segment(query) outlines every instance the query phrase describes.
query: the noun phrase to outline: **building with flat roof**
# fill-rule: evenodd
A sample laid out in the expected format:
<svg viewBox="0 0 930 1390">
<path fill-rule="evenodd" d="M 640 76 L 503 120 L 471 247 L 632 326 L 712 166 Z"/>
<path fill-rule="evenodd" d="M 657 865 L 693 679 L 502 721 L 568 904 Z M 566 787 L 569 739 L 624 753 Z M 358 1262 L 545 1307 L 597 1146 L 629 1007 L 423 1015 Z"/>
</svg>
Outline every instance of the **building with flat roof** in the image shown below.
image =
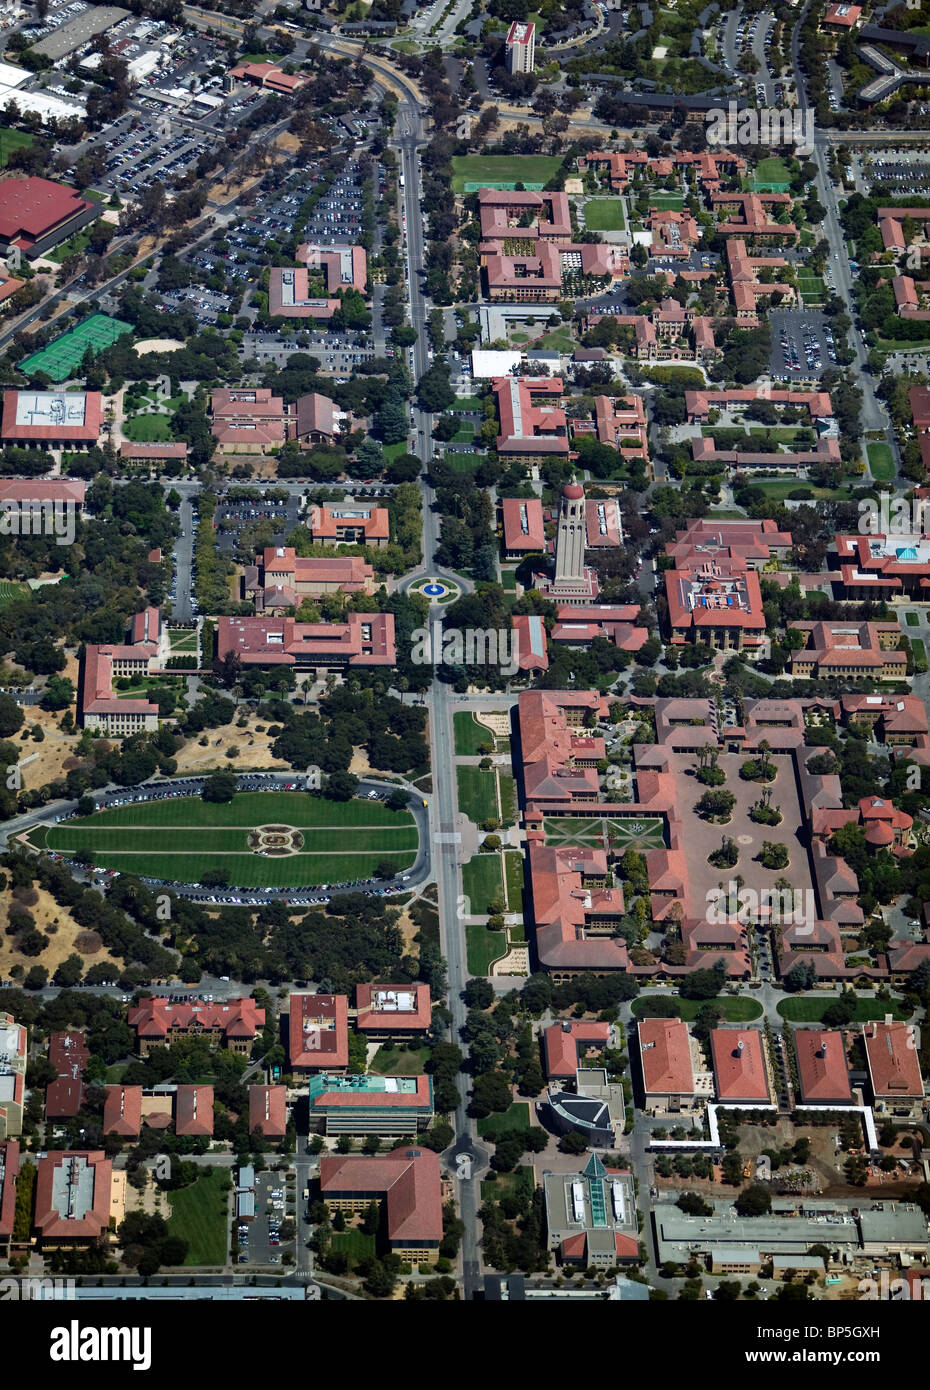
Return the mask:
<svg viewBox="0 0 930 1390">
<path fill-rule="evenodd" d="M 432 1078 L 424 1074 L 413 1076 L 379 1076 L 371 1074 L 353 1074 L 341 1076 L 322 1074 L 309 1078 L 308 1091 L 310 1129 L 330 1135 L 346 1134 L 355 1135 L 377 1134 L 384 1137 L 403 1138 L 429 1126 L 434 1114 Z"/>
<path fill-rule="evenodd" d="M 355 1021 L 358 1031 L 370 1035 L 373 1040 L 385 1040 L 400 1041 L 425 1036 L 431 1025 L 432 1011 L 429 985 L 421 983 L 401 985 L 364 983 L 356 986 L 356 1000 Z"/>
<path fill-rule="evenodd" d="M 30 259 L 45 253 L 99 216 L 100 204 L 82 197 L 78 190 L 44 178 L 8 175 L 0 179 L 0 248 L 16 247 Z"/>
<path fill-rule="evenodd" d="M 285 1138 L 287 1126 L 287 1093 L 285 1085 L 249 1085 L 248 1090 L 249 1114 L 249 1130 L 251 1134 L 258 1128 L 266 1139 L 279 1140 Z"/>
<path fill-rule="evenodd" d="M 75 1243 L 91 1243 L 106 1236 L 109 1226 L 113 1185 L 112 1163 L 102 1151 L 58 1151 L 39 1158 L 36 1165 L 34 1224 L 41 1247 L 48 1248 Z"/>
<path fill-rule="evenodd" d="M 16 1137 L 21 1134 L 27 1050 L 27 1029 L 15 1021 L 11 1015 L 0 1012 L 0 1141 Z"/>
<path fill-rule="evenodd" d="M 710 1042 L 717 1100 L 728 1104 L 767 1105 L 771 1103 L 771 1083 L 761 1035 L 758 1029 L 722 1027 L 711 1031 Z"/>
<path fill-rule="evenodd" d="M 290 994 L 288 1032 L 290 1069 L 296 1072 L 326 1071 L 331 1072 L 344 1071 L 348 1066 L 349 1056 L 348 1001 L 346 995 L 337 995 L 297 992 Z"/>
<path fill-rule="evenodd" d="M 555 1250 L 560 1263 L 602 1269 L 638 1262 L 640 1255 L 636 1202 L 631 1174 L 627 1171 L 607 1169 L 598 1155 L 593 1152 L 582 1169 L 573 1173 L 543 1173 L 543 1182 L 549 1250 Z"/>
<path fill-rule="evenodd" d="M 514 21 L 511 25 L 505 41 L 505 49 L 507 68 L 509 73 L 533 73 L 535 65 L 535 23 Z"/>
<path fill-rule="evenodd" d="M 323 1155 L 320 1160 L 320 1197 L 330 1209 L 352 1214 L 365 1213 L 372 1201 L 384 1204 L 388 1244 L 393 1253 L 411 1264 L 436 1264 L 443 1235 L 442 1208 L 442 1176 L 438 1157 L 432 1150 L 403 1147 L 386 1154 L 369 1157 L 358 1155 Z"/>
<path fill-rule="evenodd" d="M 216 658 L 220 663 L 233 652 L 245 666 L 289 665 L 300 670 L 319 668 L 342 669 L 353 666 L 394 666 L 396 662 L 394 615 L 390 613 L 361 613 L 349 612 L 342 623 L 307 623 L 291 618 L 266 615 L 247 618 L 220 617 L 217 623 Z"/>
<path fill-rule="evenodd" d="M 922 1118 L 924 1106 L 924 1087 L 917 1054 L 917 1039 L 914 1026 L 901 1022 L 886 1021 L 867 1023 L 862 1030 L 870 1082 L 876 1115 L 889 1118 L 916 1119 Z"/>
<path fill-rule="evenodd" d="M 4 442 L 42 448 L 58 448 L 81 449 L 97 443 L 102 431 L 102 398 L 99 392 L 62 392 L 5 390 L 4 394 L 1 433 Z"/>
</svg>

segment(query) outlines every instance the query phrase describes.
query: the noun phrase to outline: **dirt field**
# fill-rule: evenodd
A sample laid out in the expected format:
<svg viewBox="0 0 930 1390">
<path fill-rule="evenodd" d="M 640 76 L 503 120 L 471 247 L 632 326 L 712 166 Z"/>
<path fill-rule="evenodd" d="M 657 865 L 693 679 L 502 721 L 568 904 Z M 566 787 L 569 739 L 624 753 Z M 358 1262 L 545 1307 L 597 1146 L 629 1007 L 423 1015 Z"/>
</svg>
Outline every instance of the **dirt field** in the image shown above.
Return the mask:
<svg viewBox="0 0 930 1390">
<path fill-rule="evenodd" d="M 284 761 L 272 755 L 268 733 L 256 733 L 251 719 L 249 727 L 242 729 L 233 724 L 219 729 L 205 731 L 209 742 L 207 748 L 201 745 L 198 737 L 189 740 L 177 755 L 178 774 L 220 766 L 229 760 L 235 767 L 290 770 Z M 229 759 L 228 752 L 231 747 L 239 749 L 237 758 Z"/>
<path fill-rule="evenodd" d="M 81 955 L 86 968 L 94 964 L 116 960 L 104 947 L 89 951 L 78 949 L 75 939 L 85 931 L 71 917 L 67 909 L 59 906 L 46 890 L 36 887 L 39 899 L 37 905 L 27 907 L 35 920 L 37 929 L 50 937 L 49 944 L 38 957 L 25 957 L 14 950 L 12 938 L 4 934 L 0 938 L 0 976 L 8 977 L 12 965 L 22 965 L 26 971 L 33 965 L 45 966 L 51 976 L 60 964 L 73 953 Z M 7 888 L 0 895 L 0 912 L 5 922 L 12 897 Z"/>
</svg>

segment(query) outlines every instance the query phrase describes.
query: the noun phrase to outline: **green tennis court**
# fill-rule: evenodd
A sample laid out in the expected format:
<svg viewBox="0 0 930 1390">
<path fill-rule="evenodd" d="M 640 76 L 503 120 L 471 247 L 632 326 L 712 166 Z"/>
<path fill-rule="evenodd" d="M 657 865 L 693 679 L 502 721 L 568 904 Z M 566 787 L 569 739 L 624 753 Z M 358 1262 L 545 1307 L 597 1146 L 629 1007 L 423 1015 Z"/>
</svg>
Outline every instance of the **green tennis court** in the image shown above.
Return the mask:
<svg viewBox="0 0 930 1390">
<path fill-rule="evenodd" d="M 42 371 L 54 383 L 58 384 L 76 375 L 88 348 L 95 356 L 124 335 L 133 333 L 132 325 L 104 314 L 93 314 L 60 337 L 19 364 L 19 370 L 28 376 Z"/>
</svg>

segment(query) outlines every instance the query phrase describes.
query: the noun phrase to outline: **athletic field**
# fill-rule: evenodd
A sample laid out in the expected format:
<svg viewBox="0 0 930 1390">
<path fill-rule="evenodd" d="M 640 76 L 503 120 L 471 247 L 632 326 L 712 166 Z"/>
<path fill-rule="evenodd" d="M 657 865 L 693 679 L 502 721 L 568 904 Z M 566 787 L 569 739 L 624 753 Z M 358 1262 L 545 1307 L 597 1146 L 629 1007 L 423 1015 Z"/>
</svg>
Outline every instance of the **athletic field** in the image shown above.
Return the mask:
<svg viewBox="0 0 930 1390">
<path fill-rule="evenodd" d="M 371 877 L 382 860 L 391 860 L 399 870 L 409 869 L 416 859 L 419 832 L 409 811 L 393 812 L 380 802 L 360 798 L 338 803 L 308 793 L 238 792 L 230 803 L 216 805 L 191 797 L 125 805 L 48 828 L 47 849 L 70 856 L 88 851 L 95 866 L 170 881 L 199 883 L 205 870 L 226 869 L 230 885 L 247 888 L 312 886 Z M 264 841 L 265 853 L 257 853 L 250 844 L 258 827 L 273 827 Z"/>
<path fill-rule="evenodd" d="M 76 375 L 88 347 L 95 356 L 113 344 L 118 338 L 133 331 L 131 324 L 97 313 L 84 320 L 57 339 L 19 364 L 19 370 L 28 376 L 38 372 L 46 374 L 53 383 L 58 384 Z"/>
</svg>

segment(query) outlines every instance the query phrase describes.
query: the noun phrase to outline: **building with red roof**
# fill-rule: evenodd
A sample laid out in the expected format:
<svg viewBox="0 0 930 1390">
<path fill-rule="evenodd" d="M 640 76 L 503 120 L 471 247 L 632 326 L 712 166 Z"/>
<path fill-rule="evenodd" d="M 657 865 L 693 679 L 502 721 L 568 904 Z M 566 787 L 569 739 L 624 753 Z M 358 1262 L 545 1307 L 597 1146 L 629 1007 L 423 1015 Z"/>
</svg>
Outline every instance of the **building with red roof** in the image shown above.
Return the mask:
<svg viewBox="0 0 930 1390">
<path fill-rule="evenodd" d="M 582 1169 L 572 1172 L 544 1173 L 543 1178 L 548 1244 L 561 1264 L 606 1269 L 638 1262 L 640 1257 L 635 1195 L 630 1171 L 606 1168 L 598 1153 L 592 1153 Z"/>
<path fill-rule="evenodd" d="M 103 1116 L 103 1134 L 116 1134 L 122 1138 L 138 1138 L 141 1131 L 142 1119 L 142 1085 L 110 1085 L 105 1088 L 105 1098 Z"/>
<path fill-rule="evenodd" d="M 671 641 L 674 646 L 696 641 L 724 651 L 759 651 L 766 641 L 766 623 L 758 574 L 738 558 L 695 557 L 666 572 L 664 576 Z"/>
<path fill-rule="evenodd" d="M 426 1263 L 435 1264 L 443 1236 L 441 1171 L 438 1156 L 429 1149 L 399 1148 L 390 1153 L 369 1157 L 358 1155 L 325 1155 L 320 1158 L 319 1196 L 332 1209 L 349 1214 L 363 1214 L 373 1201 L 384 1204 L 388 1243 L 392 1252 L 411 1264 Z"/>
<path fill-rule="evenodd" d="M 571 647 L 586 647 L 597 637 L 603 637 L 624 651 L 637 652 L 648 639 L 649 630 L 635 623 L 641 611 L 637 604 L 619 605 L 596 604 L 592 605 L 563 605 L 558 608 L 556 622 L 549 635 L 552 642 Z"/>
<path fill-rule="evenodd" d="M 602 1050 L 610 1043 L 612 1032 L 610 1024 L 603 1021 L 563 1020 L 547 1027 L 543 1033 L 543 1041 L 547 1078 L 574 1082 L 578 1070 L 582 1063 L 580 1056 L 593 1049 Z"/>
<path fill-rule="evenodd" d="M 20 1165 L 20 1143 L 15 1140 L 0 1141 L 0 1252 L 8 1256 L 15 1223 L 16 1195 L 16 1181 Z"/>
<path fill-rule="evenodd" d="M 47 503 L 55 507 L 72 507 L 83 512 L 87 484 L 83 480 L 62 478 L 44 479 L 17 479 L 0 479 L 0 503 L 14 503 L 18 506 L 38 505 L 44 508 Z"/>
<path fill-rule="evenodd" d="M 220 617 L 217 622 L 216 659 L 221 662 L 234 652 L 245 666 L 288 665 L 300 670 L 323 667 L 334 668 L 385 666 L 392 667 L 397 663 L 393 613 L 364 613 L 348 612 L 345 622 L 304 623 L 291 618 L 268 615 L 243 618 Z"/>
<path fill-rule="evenodd" d="M 46 1119 L 51 1120 L 74 1118 L 82 1106 L 85 1092 L 84 1074 L 90 1055 L 83 1034 L 75 1030 L 54 1032 L 50 1035 L 48 1050 L 49 1061 L 57 1073 L 56 1079 L 48 1085 L 46 1092 Z"/>
<path fill-rule="evenodd" d="M 48 1249 L 74 1243 L 89 1244 L 106 1236 L 109 1226 L 112 1195 L 112 1164 L 102 1151 L 58 1151 L 39 1158 L 36 1165 L 34 1224 L 42 1249 Z"/>
<path fill-rule="evenodd" d="M 103 428 L 102 395 L 98 391 L 76 392 L 5 390 L 3 394 L 3 408 L 0 435 L 5 443 L 47 448 L 79 450 L 98 443 Z"/>
<path fill-rule="evenodd" d="M 716 230 L 717 234 L 727 237 L 739 237 L 753 244 L 762 242 L 783 243 L 794 242 L 798 235 L 797 227 L 791 222 L 779 223 L 774 215 L 778 209 L 791 209 L 792 202 L 788 193 L 754 193 L 723 192 L 710 195 L 713 209 L 720 217 Z"/>
<path fill-rule="evenodd" d="M 189 446 L 183 442 L 155 444 L 136 443 L 132 441 L 123 441 L 120 446 L 120 461 L 129 465 L 159 463 L 174 461 L 185 462 L 188 456 Z"/>
<path fill-rule="evenodd" d="M 567 459 L 570 451 L 565 412 L 560 403 L 563 392 L 562 378 L 507 377 L 494 378 L 491 383 L 497 402 L 500 430 L 496 443 L 497 452 L 528 467 L 555 456 Z"/>
<path fill-rule="evenodd" d="M 298 607 L 304 597 L 318 597 L 332 593 L 373 593 L 375 587 L 373 566 L 362 557 L 338 554 L 321 557 L 296 557 L 293 547 L 266 547 L 244 573 L 243 586 L 245 597 L 253 601 L 258 614 L 288 607 Z"/>
<path fill-rule="evenodd" d="M 925 602 L 930 594 L 930 535 L 923 533 L 895 533 L 890 534 L 840 535 L 836 536 L 836 552 L 841 574 L 842 597 L 859 601 L 881 601 L 906 596 L 917 602 Z"/>
<path fill-rule="evenodd" d="M 696 1063 L 699 1056 L 698 1046 L 690 1033 L 686 1023 L 679 1018 L 641 1018 L 637 1025 L 637 1041 L 642 1077 L 645 1107 L 653 1113 L 685 1111 L 691 1109 L 697 1097 Z"/>
<path fill-rule="evenodd" d="M 265 1024 L 265 1013 L 250 996 L 212 1003 L 192 1002 L 175 1002 L 167 998 L 149 997 L 141 1000 L 128 1014 L 129 1027 L 135 1028 L 140 1055 L 145 1058 L 153 1046 L 170 1046 L 185 1037 L 203 1038 L 212 1046 L 248 1055 L 257 1033 Z"/>
<path fill-rule="evenodd" d="M 0 1011 L 0 1141 L 17 1136 L 22 1132 L 23 1109 L 28 1047 L 27 1029 L 9 1014 Z"/>
<path fill-rule="evenodd" d="M 224 452 L 241 452 L 262 453 L 266 447 L 281 445 L 288 439 L 286 422 L 288 411 L 282 397 L 274 395 L 270 388 L 255 388 L 215 389 L 211 395 L 212 432 L 219 448 Z"/>
<path fill-rule="evenodd" d="M 638 396 L 614 397 L 598 394 L 595 399 L 596 430 L 598 441 L 616 449 L 624 459 L 640 458 L 649 461 L 648 433 L 648 423 L 642 398 Z"/>
<path fill-rule="evenodd" d="M 813 1028 L 795 1029 L 794 1037 L 801 1097 L 806 1105 L 851 1105 L 852 1097 L 843 1035 L 840 1031 Z"/>
<path fill-rule="evenodd" d="M 771 1088 L 761 1035 L 758 1030 L 750 1028 L 718 1028 L 711 1031 L 710 1042 L 717 1097 L 718 1101 L 732 1104 L 769 1105 L 771 1101 Z"/>
<path fill-rule="evenodd" d="M 863 10 L 861 6 L 847 3 L 836 3 L 829 5 L 821 21 L 821 27 L 835 28 L 846 30 L 854 28 L 860 20 Z"/>
<path fill-rule="evenodd" d="M 513 660 L 521 673 L 537 673 L 547 670 L 549 665 L 546 627 L 542 616 L 538 614 L 513 615 L 511 622 L 513 637 Z"/>
<path fill-rule="evenodd" d="M 792 623 L 792 628 L 805 635 L 805 646 L 792 652 L 791 675 L 795 677 L 832 678 L 852 678 L 863 676 L 881 680 L 906 680 L 907 654 L 901 647 L 901 629 L 897 622 L 886 623 L 866 622 L 851 619 L 846 621 L 800 620 Z"/>
<path fill-rule="evenodd" d="M 358 1031 L 370 1035 L 373 1040 L 405 1041 L 410 1038 L 422 1038 L 430 1028 L 432 1016 L 431 996 L 429 986 L 423 983 L 401 985 L 364 983 L 356 986 L 356 1014 L 355 1021 Z"/>
<path fill-rule="evenodd" d="M 144 730 L 153 732 L 158 726 L 158 706 L 148 700 L 116 697 L 113 686 L 114 679 L 122 677 L 145 677 L 160 665 L 167 656 L 168 644 L 167 632 L 157 608 L 150 605 L 132 618 L 129 627 L 127 644 L 86 645 L 80 681 L 79 707 L 84 727 L 115 735 L 122 736 Z"/>
<path fill-rule="evenodd" d="M 265 62 L 244 62 L 229 70 L 227 77 L 233 80 L 266 89 L 281 95 L 291 96 L 310 79 L 304 74 L 287 74 L 277 65 Z"/>
<path fill-rule="evenodd" d="M 546 551 L 546 541 L 542 503 L 538 497 L 526 498 L 504 498 L 501 502 L 504 558 L 519 559 L 526 555 Z"/>
<path fill-rule="evenodd" d="M 570 243 L 572 238 L 572 225 L 568 196 L 562 191 L 525 191 L 482 188 L 478 192 L 481 241 L 503 240 L 518 237 L 538 240 Z M 530 221 L 524 220 L 529 212 Z"/>
<path fill-rule="evenodd" d="M 249 1116 L 249 1132 L 253 1133 L 257 1128 L 266 1139 L 282 1139 L 286 1136 L 287 1122 L 287 1093 L 285 1085 L 249 1085 L 248 1090 Z"/>
<path fill-rule="evenodd" d="M 376 1134 L 397 1139 L 412 1135 L 430 1124 L 434 1114 L 432 1077 L 425 1074 L 413 1076 L 380 1076 L 373 1074 L 354 1074 L 342 1075 L 319 1074 L 308 1077 L 309 1129 L 331 1135 L 347 1134 L 358 1135 Z"/>
<path fill-rule="evenodd" d="M 312 509 L 307 522 L 312 542 L 327 545 L 338 545 L 342 544 L 359 545 L 379 549 L 386 547 L 390 539 L 389 512 L 386 507 L 358 504 L 335 504 L 331 506 L 323 505 Z"/>
<path fill-rule="evenodd" d="M 526 74 L 533 73 L 535 64 L 535 23 L 531 21 L 512 21 L 505 42 L 505 59 L 508 72 Z"/>
<path fill-rule="evenodd" d="M 917 1040 L 914 1028 L 908 1023 L 887 1021 L 866 1023 L 863 1035 L 870 1081 L 876 1114 L 890 1118 L 917 1119 L 922 1117 L 924 1105 L 924 1088 L 917 1055 Z"/>
<path fill-rule="evenodd" d="M 176 1135 L 192 1137 L 212 1138 L 214 1131 L 214 1089 L 212 1085 L 199 1084 L 178 1085 L 175 1096 L 174 1122 Z"/>
<path fill-rule="evenodd" d="M 794 544 L 791 534 L 779 530 L 776 523 L 771 519 L 722 521 L 705 519 L 692 519 L 665 547 L 665 554 L 671 556 L 677 563 L 706 556 L 742 559 L 748 568 L 763 569 L 773 560 L 785 561 Z M 692 396 L 700 393 L 685 393 Z"/>
<path fill-rule="evenodd" d="M 329 1071 L 344 1072 L 348 1066 L 348 1001 L 345 995 L 309 993 L 291 993 L 289 1003 L 288 1040 L 290 1069 L 296 1072 Z"/>
<path fill-rule="evenodd" d="M 18 247 L 29 258 L 44 254 L 96 218 L 99 214 L 99 203 L 83 198 L 77 189 L 40 177 L 20 177 L 10 175 L 0 178 L 0 248 Z"/>
</svg>

